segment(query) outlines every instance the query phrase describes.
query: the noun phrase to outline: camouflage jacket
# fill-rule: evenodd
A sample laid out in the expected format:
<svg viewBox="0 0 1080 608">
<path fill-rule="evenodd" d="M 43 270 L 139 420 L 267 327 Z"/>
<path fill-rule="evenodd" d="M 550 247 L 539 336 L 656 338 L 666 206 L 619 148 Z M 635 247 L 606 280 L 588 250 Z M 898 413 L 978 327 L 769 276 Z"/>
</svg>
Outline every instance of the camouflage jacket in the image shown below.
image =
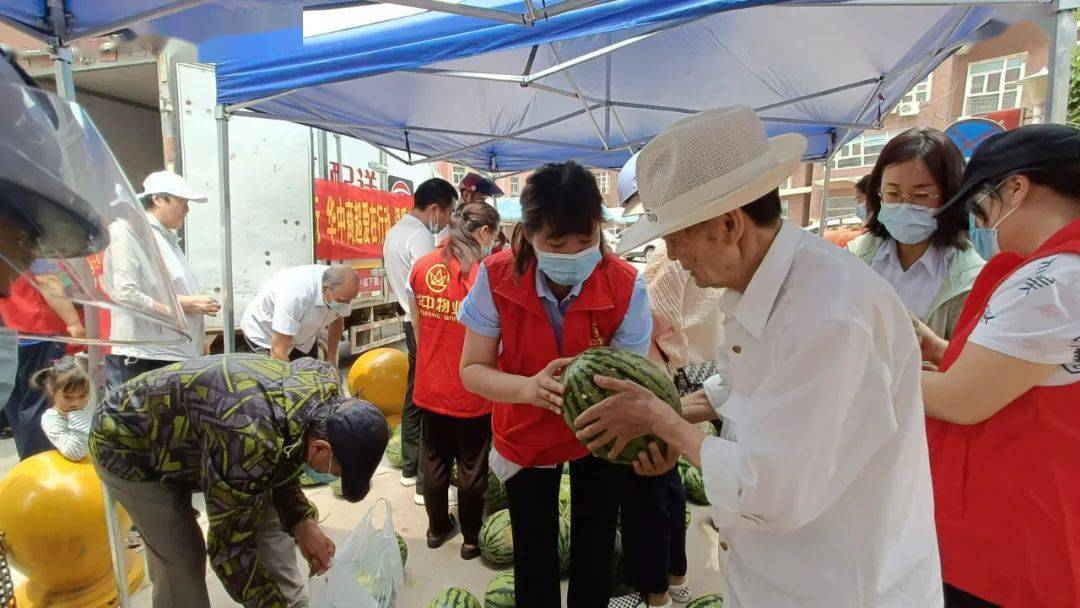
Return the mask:
<svg viewBox="0 0 1080 608">
<path fill-rule="evenodd" d="M 95 414 L 90 439 L 90 451 L 97 465 L 129 481 L 150 481 L 205 494 L 209 524 L 207 548 L 211 564 L 233 599 L 248 607 L 285 607 L 287 602 L 276 583 L 257 558 L 256 532 L 267 500 L 272 500 L 287 533 L 303 519 L 317 517 L 317 510 L 303 495 L 298 479 L 304 465 L 303 433 L 314 409 L 341 399 L 340 373 L 329 364 L 306 358 L 289 364 L 261 355 L 237 354 L 200 357 L 143 374 L 108 395 Z"/>
</svg>

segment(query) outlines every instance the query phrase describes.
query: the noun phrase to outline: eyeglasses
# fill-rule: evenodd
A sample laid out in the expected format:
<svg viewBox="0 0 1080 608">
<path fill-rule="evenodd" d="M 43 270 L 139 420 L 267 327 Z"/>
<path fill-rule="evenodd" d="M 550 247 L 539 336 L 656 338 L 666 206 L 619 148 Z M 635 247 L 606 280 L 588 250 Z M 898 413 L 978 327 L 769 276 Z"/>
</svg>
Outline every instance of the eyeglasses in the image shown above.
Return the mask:
<svg viewBox="0 0 1080 608">
<path fill-rule="evenodd" d="M 904 203 L 927 207 L 934 201 L 941 197 L 941 193 L 921 192 L 915 192 L 906 195 L 898 191 L 888 190 L 890 191 L 879 192 L 882 205 L 894 207 Z"/>
</svg>

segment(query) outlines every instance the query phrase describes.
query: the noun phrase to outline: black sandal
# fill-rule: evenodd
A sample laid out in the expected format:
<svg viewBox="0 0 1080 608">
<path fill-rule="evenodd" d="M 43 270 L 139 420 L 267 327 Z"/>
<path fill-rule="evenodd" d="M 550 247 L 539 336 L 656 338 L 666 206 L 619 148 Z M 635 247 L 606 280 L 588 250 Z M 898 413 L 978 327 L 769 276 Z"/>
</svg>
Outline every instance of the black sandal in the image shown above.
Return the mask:
<svg viewBox="0 0 1080 608">
<path fill-rule="evenodd" d="M 457 521 L 453 514 L 449 515 L 451 525 L 450 529 L 442 534 L 434 535 L 428 531 L 426 537 L 428 548 L 435 549 L 440 547 L 453 537 L 457 535 L 458 531 Z"/>
</svg>

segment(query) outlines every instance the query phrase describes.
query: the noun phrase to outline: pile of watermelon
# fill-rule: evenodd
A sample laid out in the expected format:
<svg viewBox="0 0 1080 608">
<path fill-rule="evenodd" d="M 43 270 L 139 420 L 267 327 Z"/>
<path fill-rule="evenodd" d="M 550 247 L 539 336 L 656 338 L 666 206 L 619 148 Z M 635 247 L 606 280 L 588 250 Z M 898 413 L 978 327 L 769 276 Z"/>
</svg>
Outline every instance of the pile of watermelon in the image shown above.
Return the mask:
<svg viewBox="0 0 1080 608">
<path fill-rule="evenodd" d="M 388 442 L 385 452 L 387 458 L 391 466 L 399 469 L 403 467 L 402 452 L 401 424 L 395 428 Z"/>
<path fill-rule="evenodd" d="M 710 594 L 694 599 L 684 607 L 686 608 L 723 608 L 723 600 L 721 595 L 717 594 Z"/>
<path fill-rule="evenodd" d="M 562 380 L 565 388 L 562 412 L 565 421 L 573 431 L 577 431 L 574 421 L 582 412 L 609 396 L 610 392 L 596 385 L 594 377 L 598 375 L 633 381 L 649 390 L 681 414 L 681 404 L 678 392 L 669 377 L 661 368 L 644 357 L 632 352 L 603 347 L 588 350 L 578 355 L 564 370 Z M 594 451 L 594 455 L 623 464 L 633 464 L 639 452 L 647 450 L 649 442 L 656 441 L 663 450 L 667 445 L 657 437 L 647 435 L 633 440 L 614 458 L 609 458 L 610 445 Z"/>
<path fill-rule="evenodd" d="M 703 505 L 708 505 L 709 503 L 705 493 L 703 480 L 701 470 L 695 467 L 686 459 L 680 458 L 678 462 L 678 469 L 686 492 L 687 500 L 696 504 Z"/>
<path fill-rule="evenodd" d="M 478 599 L 466 590 L 458 587 L 452 587 L 441 592 L 427 604 L 427 608 L 482 608 Z"/>
<path fill-rule="evenodd" d="M 487 480 L 487 487 L 485 495 L 485 512 L 492 513 L 509 507 L 509 505 L 505 487 L 493 471 L 489 468 Z"/>
</svg>

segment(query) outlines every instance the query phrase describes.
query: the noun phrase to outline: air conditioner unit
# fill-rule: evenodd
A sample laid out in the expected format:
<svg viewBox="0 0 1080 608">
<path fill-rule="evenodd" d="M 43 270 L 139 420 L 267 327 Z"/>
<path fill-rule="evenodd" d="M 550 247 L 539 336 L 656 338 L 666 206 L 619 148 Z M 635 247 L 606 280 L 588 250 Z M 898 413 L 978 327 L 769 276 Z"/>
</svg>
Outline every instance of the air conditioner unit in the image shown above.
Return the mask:
<svg viewBox="0 0 1080 608">
<path fill-rule="evenodd" d="M 897 109 L 899 116 L 913 116 L 919 114 L 919 104 L 916 102 L 903 102 L 898 105 Z"/>
</svg>

